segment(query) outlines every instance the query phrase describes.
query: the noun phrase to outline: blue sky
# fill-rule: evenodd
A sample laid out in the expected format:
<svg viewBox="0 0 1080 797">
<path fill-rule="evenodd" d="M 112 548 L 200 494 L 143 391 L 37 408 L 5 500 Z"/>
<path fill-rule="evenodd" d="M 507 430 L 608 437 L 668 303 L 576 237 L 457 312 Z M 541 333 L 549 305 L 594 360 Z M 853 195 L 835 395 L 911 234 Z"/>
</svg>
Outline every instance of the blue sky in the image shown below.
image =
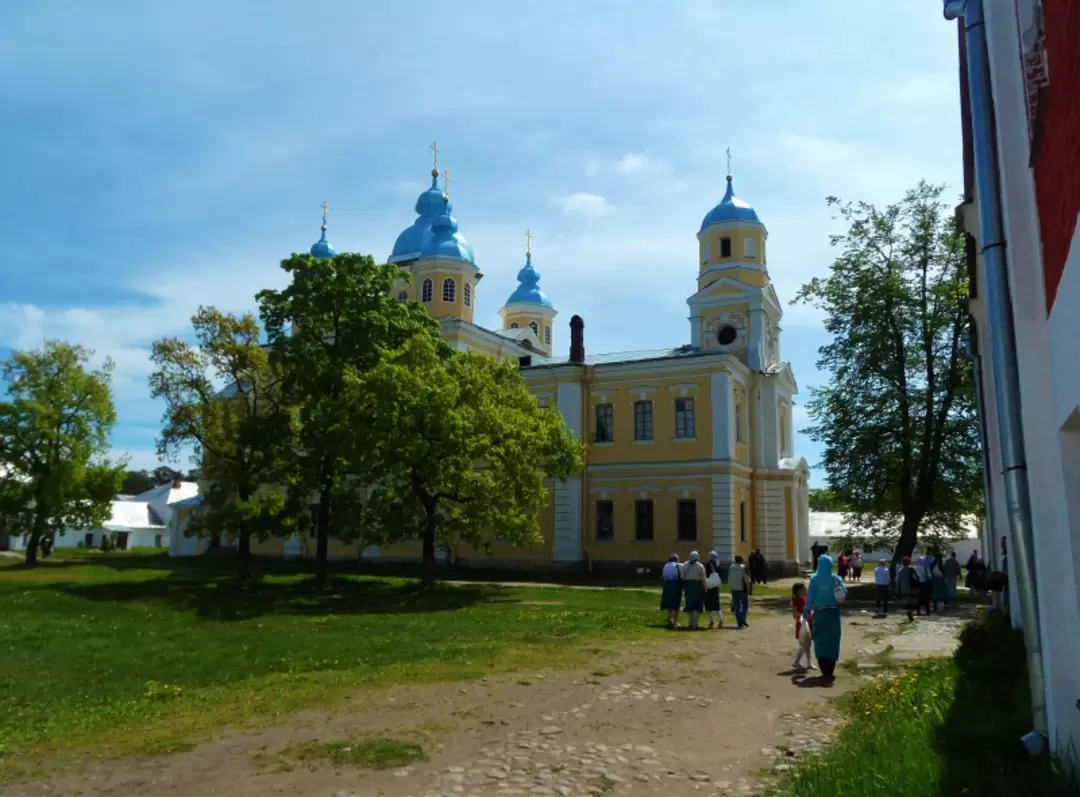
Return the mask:
<svg viewBox="0 0 1080 797">
<path fill-rule="evenodd" d="M 387 256 L 397 234 L 412 222 L 415 197 L 428 180 L 432 140 L 453 175 L 454 212 L 486 276 L 477 293 L 477 322 L 492 326 L 523 261 L 524 231 L 531 228 L 542 287 L 559 309 L 557 347 L 566 347 L 569 316 L 583 315 L 587 350 L 595 353 L 688 343 L 687 299 L 696 287 L 696 233 L 702 217 L 723 196 L 726 147 L 733 148 L 736 193 L 755 206 L 769 230 L 770 273 L 783 302 L 832 262 L 828 234 L 839 231 L 823 201 L 827 195 L 887 203 L 924 177 L 959 192 L 961 164 L 955 27 L 943 21 L 938 0 L 839 2 L 832 0 L 588 0 L 523 4 L 476 0 L 402 4 L 357 0 L 285 1 L 5 0 L 0 6 L 0 174 L 0 357 L 54 337 L 82 343 L 117 361 L 115 450 L 139 467 L 152 466 L 161 409 L 147 397 L 148 345 L 165 334 L 184 334 L 199 303 L 238 311 L 253 308 L 256 290 L 284 284 L 278 261 L 317 239 L 321 201 L 331 204 L 330 239 L 338 249 Z M 780 354 L 792 363 L 804 402 L 823 377 L 813 366 L 825 333 L 813 311 L 787 306 Z M 818 448 L 800 435 L 796 451 L 816 463 Z"/>
</svg>

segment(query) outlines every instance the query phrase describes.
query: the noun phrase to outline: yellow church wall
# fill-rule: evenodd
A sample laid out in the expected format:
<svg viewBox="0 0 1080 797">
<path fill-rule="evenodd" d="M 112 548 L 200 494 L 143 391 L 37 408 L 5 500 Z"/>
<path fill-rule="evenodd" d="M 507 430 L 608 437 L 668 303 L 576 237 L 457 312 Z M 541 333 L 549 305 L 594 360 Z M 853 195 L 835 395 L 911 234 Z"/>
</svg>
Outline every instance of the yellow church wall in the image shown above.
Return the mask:
<svg viewBox="0 0 1080 797">
<path fill-rule="evenodd" d="M 412 284 L 399 290 L 408 290 L 410 299 L 421 303 L 433 318 L 452 316 L 473 323 L 473 313 L 476 301 L 476 286 L 470 277 L 465 275 L 461 270 L 436 265 L 414 264 L 411 270 L 413 277 Z M 443 281 L 448 278 L 455 280 L 454 301 L 450 302 L 443 301 Z M 423 302 L 423 284 L 426 279 L 431 279 L 433 284 L 432 302 Z M 469 307 L 464 304 L 465 284 L 470 285 L 471 298 Z"/>
<path fill-rule="evenodd" d="M 659 373 L 649 371 L 640 375 L 588 382 L 585 425 L 589 462 L 599 464 L 656 462 L 707 459 L 711 454 L 712 425 L 711 412 L 711 391 L 709 374 Z M 652 405 L 652 440 L 635 440 L 634 405 L 639 401 L 650 401 Z M 676 402 L 680 399 L 692 399 L 694 414 L 694 437 L 676 437 Z M 597 406 L 612 404 L 614 440 L 610 442 L 597 442 Z"/>
<path fill-rule="evenodd" d="M 793 510 L 793 491 L 791 487 L 784 487 L 784 494 L 785 516 L 785 557 L 790 560 L 795 558 L 795 540 Z"/>
<path fill-rule="evenodd" d="M 588 477 L 583 537 L 588 559 L 594 563 L 609 564 L 646 561 L 653 562 L 663 561 L 673 552 L 684 558 L 692 551 L 706 552 L 711 546 L 712 512 L 711 479 L 708 475 L 686 476 L 645 469 L 626 477 Z M 692 500 L 696 502 L 697 539 L 681 541 L 677 539 L 677 509 L 679 500 Z M 653 539 L 636 540 L 636 515 L 635 502 L 644 499 L 653 501 Z M 598 539 L 597 508 L 600 501 L 612 501 L 613 540 Z"/>
<path fill-rule="evenodd" d="M 507 310 L 503 317 L 503 329 L 525 328 L 535 323 L 534 331 L 541 343 L 546 354 L 550 354 L 554 341 L 553 320 L 540 314 L 514 310 Z"/>
</svg>

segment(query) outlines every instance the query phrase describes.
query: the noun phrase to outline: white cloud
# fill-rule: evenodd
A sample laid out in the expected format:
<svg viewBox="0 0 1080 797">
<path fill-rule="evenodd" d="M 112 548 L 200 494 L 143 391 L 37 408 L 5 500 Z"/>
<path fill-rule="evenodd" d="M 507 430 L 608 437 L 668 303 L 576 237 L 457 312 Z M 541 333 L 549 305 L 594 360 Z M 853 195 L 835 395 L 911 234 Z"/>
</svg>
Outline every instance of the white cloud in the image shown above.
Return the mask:
<svg viewBox="0 0 1080 797">
<path fill-rule="evenodd" d="M 586 176 L 591 177 L 595 177 L 599 170 L 599 165 L 596 161 L 592 161 L 585 167 L 585 172 Z"/>
<path fill-rule="evenodd" d="M 610 211 L 611 207 L 607 200 L 602 196 L 585 192 L 575 192 L 561 199 L 561 203 L 564 215 L 579 214 L 589 216 L 601 216 Z"/>
<path fill-rule="evenodd" d="M 646 171 L 654 171 L 663 167 L 663 162 L 644 154 L 636 153 L 627 153 L 617 160 L 615 164 L 616 170 L 624 174 L 633 174 Z"/>
</svg>

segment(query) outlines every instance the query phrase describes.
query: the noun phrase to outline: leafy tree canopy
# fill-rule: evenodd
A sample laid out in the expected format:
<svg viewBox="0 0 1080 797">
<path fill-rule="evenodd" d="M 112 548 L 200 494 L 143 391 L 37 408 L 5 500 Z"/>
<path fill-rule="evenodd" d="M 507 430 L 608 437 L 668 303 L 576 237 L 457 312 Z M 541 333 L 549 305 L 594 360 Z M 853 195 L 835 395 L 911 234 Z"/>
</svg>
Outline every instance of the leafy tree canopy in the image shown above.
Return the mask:
<svg viewBox="0 0 1080 797">
<path fill-rule="evenodd" d="M 376 365 L 383 356 L 416 335 L 426 335 L 445 347 L 438 335 L 438 325 L 420 305 L 395 299 L 395 284 L 409 275 L 394 265 L 377 265 L 370 256 L 344 253 L 328 259 L 317 259 L 307 255 L 295 255 L 280 264 L 292 279 L 287 289 L 262 291 L 257 297 L 276 365 L 281 369 L 284 390 L 297 409 L 299 422 L 297 444 L 289 453 L 289 495 L 298 503 L 316 502 L 316 570 L 318 579 L 325 579 L 330 535 L 345 540 L 354 539 L 361 530 L 353 520 L 363 502 L 367 484 L 376 476 L 381 464 L 369 454 L 370 448 L 356 441 L 363 428 L 346 387 Z"/>
<path fill-rule="evenodd" d="M 825 447 L 823 464 L 832 494 L 851 511 L 858 526 L 877 538 L 895 538 L 895 557 L 910 554 L 920 532 L 951 536 L 962 533 L 965 515 L 976 510 L 981 496 L 979 442 L 971 364 L 966 355 L 967 285 L 963 243 L 947 206 L 941 200 L 943 188 L 922 182 L 899 202 L 881 209 L 866 203 L 845 203 L 833 197 L 828 200 L 849 229 L 831 240 L 840 251 L 827 277 L 814 279 L 803 286 L 795 300 L 820 308 L 833 341 L 819 350 L 818 368 L 830 374 L 829 384 L 815 390 L 807 408 L 813 425 L 806 433 Z"/>
<path fill-rule="evenodd" d="M 811 488 L 808 492 L 810 510 L 817 512 L 842 512 L 847 511 L 847 505 L 837 497 L 833 491 L 827 488 Z"/>
<path fill-rule="evenodd" d="M 364 517 L 369 542 L 385 544 L 421 537 L 426 574 L 429 580 L 437 546 L 455 550 L 462 542 L 487 550 L 497 538 L 520 546 L 541 540 L 537 514 L 549 499 L 549 480 L 564 479 L 582 466 L 583 446 L 569 431 L 557 411 L 538 407 L 515 364 L 501 363 L 483 354 L 447 352 L 426 336 L 416 336 L 384 360 L 354 386 L 370 427 L 359 440 L 376 446 L 384 468 L 371 493 Z"/>
<path fill-rule="evenodd" d="M 1 365 L 7 395 L 0 405 L 0 513 L 6 516 L 11 534 L 27 536 L 26 564 L 36 565 L 39 548 L 50 549 L 55 535 L 67 530 L 97 528 L 111 516 L 111 502 L 122 481 L 125 470 L 124 464 L 112 464 L 106 459 L 109 432 L 115 423 L 116 415 L 110 389 L 113 364 L 107 359 L 100 370 L 87 369 L 92 351 L 58 341 L 49 341 L 40 350 L 17 352 Z"/>
<path fill-rule="evenodd" d="M 193 346 L 177 338 L 166 338 L 154 343 L 151 359 L 156 369 L 150 377 L 151 395 L 164 402 L 163 427 L 157 447 L 162 458 L 176 457 L 178 451 L 192 448 L 210 487 L 187 532 L 217 540 L 234 536 L 239 546 L 241 579 L 248 576 L 251 539 L 260 540 L 296 523 L 281 491 L 270 486 L 283 483 L 285 457 L 294 435 L 294 417 L 283 399 L 280 374 L 260 341 L 260 328 L 252 314 L 240 317 L 201 307 L 192 320 L 197 345 Z"/>
</svg>

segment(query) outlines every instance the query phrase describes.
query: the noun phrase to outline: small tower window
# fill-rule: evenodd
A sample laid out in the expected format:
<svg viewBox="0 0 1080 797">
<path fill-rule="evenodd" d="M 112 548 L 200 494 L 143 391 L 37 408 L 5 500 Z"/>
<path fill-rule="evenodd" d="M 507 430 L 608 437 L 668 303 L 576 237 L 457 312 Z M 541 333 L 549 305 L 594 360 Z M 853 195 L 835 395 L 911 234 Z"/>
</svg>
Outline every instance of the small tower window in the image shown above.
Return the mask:
<svg viewBox="0 0 1080 797">
<path fill-rule="evenodd" d="M 732 255 L 732 242 L 730 237 L 725 237 L 720 239 L 720 258 L 730 258 Z"/>
<path fill-rule="evenodd" d="M 465 307 L 471 307 L 471 294 L 472 292 L 470 284 L 466 283 L 463 287 L 463 302 Z"/>
<path fill-rule="evenodd" d="M 421 301 L 424 303 L 431 303 L 433 300 L 433 279 L 427 278 L 422 282 L 421 297 Z"/>
<path fill-rule="evenodd" d="M 403 291 L 399 292 L 397 299 L 401 302 L 408 302 L 408 292 L 403 290 Z"/>
<path fill-rule="evenodd" d="M 737 329 L 730 325 L 725 325 L 718 330 L 717 337 L 718 343 L 723 346 L 729 346 L 734 343 L 738 335 Z"/>
<path fill-rule="evenodd" d="M 454 303 L 456 300 L 456 283 L 454 279 L 448 277 L 443 280 L 442 287 L 442 301 L 448 303 Z"/>
<path fill-rule="evenodd" d="M 539 336 L 539 331 L 538 324 L 534 321 L 529 321 L 529 327 L 535 335 Z"/>
<path fill-rule="evenodd" d="M 744 239 L 744 256 L 747 258 L 755 258 L 757 255 L 756 239 L 749 236 Z"/>
<path fill-rule="evenodd" d="M 550 325 L 545 325 L 545 334 L 544 339 L 545 345 L 550 346 L 552 340 L 551 333 L 551 329 Z"/>
<path fill-rule="evenodd" d="M 511 329 L 518 329 L 519 327 L 518 323 L 516 322 L 512 322 L 509 327 Z"/>
</svg>

